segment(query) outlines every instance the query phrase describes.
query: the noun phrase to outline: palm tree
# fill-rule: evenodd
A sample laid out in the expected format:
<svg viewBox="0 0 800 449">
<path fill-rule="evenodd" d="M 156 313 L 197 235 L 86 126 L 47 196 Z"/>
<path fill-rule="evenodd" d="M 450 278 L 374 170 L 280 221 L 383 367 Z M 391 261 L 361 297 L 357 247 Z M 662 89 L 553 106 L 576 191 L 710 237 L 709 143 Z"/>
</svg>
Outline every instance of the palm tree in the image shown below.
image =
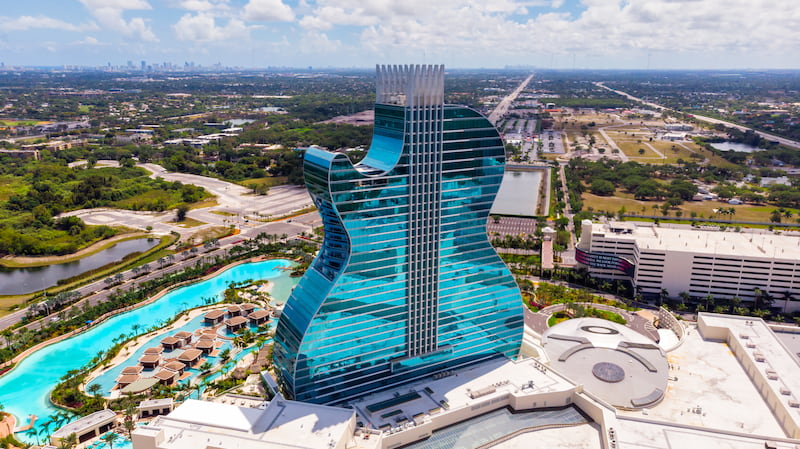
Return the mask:
<svg viewBox="0 0 800 449">
<path fill-rule="evenodd" d="M 711 310 L 711 309 L 714 305 L 715 299 L 713 295 L 709 294 L 704 297 L 704 310 Z"/>
<path fill-rule="evenodd" d="M 6 347 L 12 348 L 11 347 L 11 340 L 13 335 L 13 331 L 11 329 L 5 328 L 7 329 L 3 329 L 0 333 L 4 338 L 6 342 Z M 1 408 L 0 408 L 1 411 L 3 409 Z"/>
<path fill-rule="evenodd" d="M 113 443 L 119 439 L 119 436 L 115 433 L 113 431 L 102 436 L 101 439 L 102 440 L 108 444 L 109 448 L 109 449 L 113 449 Z"/>
<path fill-rule="evenodd" d="M 757 287 L 754 290 L 754 302 L 753 309 L 759 309 L 764 308 L 769 309 L 774 299 L 768 292 Z"/>
<path fill-rule="evenodd" d="M 89 385 L 86 389 L 87 392 L 91 394 L 97 398 L 99 398 L 99 394 L 102 389 L 101 385 L 97 383 L 94 383 Z"/>
<path fill-rule="evenodd" d="M 77 446 L 77 437 L 75 433 L 72 433 L 67 436 L 63 438 L 60 440 L 59 449 L 72 449 L 76 444 Z"/>
<path fill-rule="evenodd" d="M 38 432 L 38 436 L 43 438 L 46 441 L 48 441 L 50 435 L 49 428 L 52 423 L 51 421 L 47 421 L 47 422 L 42 423 L 41 428 Z"/>
<path fill-rule="evenodd" d="M 135 427 L 135 423 L 131 418 L 130 420 L 126 419 L 123 423 L 124 428 L 125 428 L 128 433 L 129 438 L 132 438 L 132 431 Z"/>
</svg>

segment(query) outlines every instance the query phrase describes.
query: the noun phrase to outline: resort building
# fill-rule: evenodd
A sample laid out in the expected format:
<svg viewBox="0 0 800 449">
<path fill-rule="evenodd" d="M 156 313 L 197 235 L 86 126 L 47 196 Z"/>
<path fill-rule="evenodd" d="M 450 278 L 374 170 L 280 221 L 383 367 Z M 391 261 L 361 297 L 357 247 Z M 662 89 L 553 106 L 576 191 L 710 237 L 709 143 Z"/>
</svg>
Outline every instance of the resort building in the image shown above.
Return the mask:
<svg viewBox="0 0 800 449">
<path fill-rule="evenodd" d="M 673 298 L 684 292 L 697 299 L 710 295 L 716 298 L 730 298 L 737 297 L 746 302 L 753 302 L 767 295 L 772 299 L 772 306 L 787 311 L 800 310 L 800 238 L 797 234 L 781 235 L 770 233 L 735 232 L 732 228 L 724 232 L 719 226 L 696 229 L 685 227 L 660 227 L 650 223 L 612 222 L 604 225 L 586 220 L 582 224 L 581 238 L 576 247 L 576 261 L 595 277 L 629 280 L 643 296 L 659 296 L 664 289 Z"/>
<path fill-rule="evenodd" d="M 211 339 L 204 338 L 199 340 L 194 346 L 196 349 L 200 350 L 205 354 L 210 354 L 214 350 L 215 346 L 215 341 Z"/>
<path fill-rule="evenodd" d="M 261 325 L 265 323 L 269 320 L 270 316 L 270 312 L 267 310 L 261 309 L 263 310 L 252 311 L 254 312 L 249 313 L 248 317 L 251 324 L 256 325 Z"/>
<path fill-rule="evenodd" d="M 225 310 L 221 310 L 213 310 L 209 312 L 204 315 L 204 319 L 205 323 L 210 324 L 216 324 L 220 323 L 224 320 L 226 312 Z"/>
<path fill-rule="evenodd" d="M 183 341 L 173 336 L 169 336 L 162 339 L 161 342 L 162 347 L 167 351 L 171 351 L 182 346 L 183 346 Z"/>
<path fill-rule="evenodd" d="M 224 322 L 229 332 L 234 332 L 241 329 L 246 327 L 248 323 L 248 319 L 242 316 L 237 315 L 229 319 Z"/>
<path fill-rule="evenodd" d="M 168 414 L 174 410 L 174 403 L 172 398 L 164 398 L 158 399 L 147 400 L 140 402 L 137 408 L 137 415 L 138 419 L 146 418 Z"/>
<path fill-rule="evenodd" d="M 195 349 L 188 349 L 184 351 L 177 357 L 178 361 L 182 362 L 188 366 L 192 366 L 199 362 L 202 355 L 202 351 Z"/>
<path fill-rule="evenodd" d="M 82 443 L 93 438 L 97 437 L 110 430 L 115 426 L 117 416 L 115 412 L 108 409 L 104 409 L 83 417 L 64 426 L 55 431 L 50 437 L 50 445 L 57 447 L 61 447 L 61 440 L 74 433 L 78 443 Z"/>
<path fill-rule="evenodd" d="M 139 359 L 139 364 L 145 369 L 153 369 L 157 367 L 160 363 L 161 359 L 160 355 L 156 354 L 143 354 Z"/>
<path fill-rule="evenodd" d="M 517 356 L 523 332 L 521 295 L 512 275 L 491 246 L 486 233 L 486 222 L 504 173 L 505 159 L 503 143 L 495 127 L 481 114 L 467 107 L 444 104 L 444 66 L 381 66 L 377 68 L 374 136 L 366 158 L 354 165 L 345 154 L 310 148 L 304 156 L 305 183 L 322 217 L 325 235 L 321 251 L 287 302 L 276 329 L 274 349 L 276 369 L 285 394 L 293 399 L 325 404 L 341 403 L 441 372 L 493 359 Z"/>
</svg>

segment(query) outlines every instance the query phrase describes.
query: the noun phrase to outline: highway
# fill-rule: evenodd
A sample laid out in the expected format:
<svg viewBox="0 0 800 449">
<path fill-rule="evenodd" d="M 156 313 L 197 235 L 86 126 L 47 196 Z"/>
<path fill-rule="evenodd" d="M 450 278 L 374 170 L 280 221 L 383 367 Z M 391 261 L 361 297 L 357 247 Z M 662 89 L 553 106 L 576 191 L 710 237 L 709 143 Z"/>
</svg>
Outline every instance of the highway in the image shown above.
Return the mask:
<svg viewBox="0 0 800 449">
<path fill-rule="evenodd" d="M 745 126 L 722 120 L 710 117 L 692 114 L 694 118 L 707 123 L 716 124 L 720 124 L 743 131 L 752 131 L 764 138 L 771 141 L 775 141 L 783 145 L 791 147 L 796 149 L 800 149 L 800 142 L 792 140 L 750 128 Z M 603 82 L 594 82 L 595 85 L 637 102 L 650 106 L 658 110 L 667 110 L 680 113 L 682 112 L 653 103 L 631 95 L 625 92 L 613 89 L 609 87 L 605 86 Z"/>
<path fill-rule="evenodd" d="M 513 92 L 504 98 L 490 114 L 488 118 L 490 122 L 494 125 L 504 116 L 517 96 L 524 90 L 532 79 L 534 75 L 529 75 Z"/>
</svg>

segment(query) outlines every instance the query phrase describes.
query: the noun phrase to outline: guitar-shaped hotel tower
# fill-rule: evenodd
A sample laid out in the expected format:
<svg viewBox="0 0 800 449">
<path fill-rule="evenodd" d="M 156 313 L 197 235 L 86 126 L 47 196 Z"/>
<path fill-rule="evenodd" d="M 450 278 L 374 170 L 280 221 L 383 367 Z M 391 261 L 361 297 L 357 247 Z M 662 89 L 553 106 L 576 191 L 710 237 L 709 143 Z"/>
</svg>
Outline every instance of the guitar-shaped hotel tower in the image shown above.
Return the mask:
<svg viewBox="0 0 800 449">
<path fill-rule="evenodd" d="M 278 379 L 287 397 L 302 401 L 325 404 L 342 404 L 354 398 L 495 357 L 516 357 L 524 334 L 521 294 L 510 272 L 489 243 L 485 224 L 503 177 L 505 160 L 503 143 L 495 127 L 482 115 L 466 106 L 444 105 L 444 67 L 440 65 L 377 66 L 374 136 L 364 160 L 353 165 L 345 154 L 309 148 L 304 161 L 305 182 L 324 223 L 324 240 L 319 253 L 287 301 L 275 332 L 274 357 Z"/>
</svg>

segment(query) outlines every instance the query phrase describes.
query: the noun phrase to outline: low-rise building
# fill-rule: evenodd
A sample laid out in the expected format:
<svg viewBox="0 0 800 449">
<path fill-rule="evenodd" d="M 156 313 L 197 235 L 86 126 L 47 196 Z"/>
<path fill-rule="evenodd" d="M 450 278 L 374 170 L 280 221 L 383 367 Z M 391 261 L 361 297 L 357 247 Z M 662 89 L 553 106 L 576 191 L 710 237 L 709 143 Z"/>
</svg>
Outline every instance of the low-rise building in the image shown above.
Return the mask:
<svg viewBox="0 0 800 449">
<path fill-rule="evenodd" d="M 56 430 L 50 437 L 50 444 L 57 447 L 61 445 L 61 440 L 67 438 L 70 434 L 75 434 L 78 443 L 82 443 L 91 439 L 97 437 L 110 430 L 116 425 L 116 413 L 108 409 L 104 409 L 93 413 L 70 423 Z"/>
<path fill-rule="evenodd" d="M 168 415 L 157 417 L 146 425 L 136 428 L 132 433 L 134 449 L 179 449 L 244 447 L 286 447 L 316 449 L 345 449 L 352 440 L 356 424 L 355 411 L 348 409 L 290 401 L 278 396 L 264 408 L 251 408 L 189 399 Z"/>
<path fill-rule="evenodd" d="M 724 231 L 719 228 L 705 230 L 682 227 L 659 227 L 649 223 L 633 224 L 629 222 L 601 224 L 585 220 L 582 224 L 582 234 L 576 249 L 576 261 L 595 277 L 630 281 L 641 294 L 647 296 L 659 296 L 665 289 L 672 298 L 685 291 L 693 298 L 703 298 L 711 295 L 716 298 L 728 298 L 737 297 L 746 302 L 752 302 L 767 293 L 775 300 L 772 305 L 788 311 L 800 310 L 800 301 L 794 298 L 800 296 L 800 236 Z"/>
</svg>

